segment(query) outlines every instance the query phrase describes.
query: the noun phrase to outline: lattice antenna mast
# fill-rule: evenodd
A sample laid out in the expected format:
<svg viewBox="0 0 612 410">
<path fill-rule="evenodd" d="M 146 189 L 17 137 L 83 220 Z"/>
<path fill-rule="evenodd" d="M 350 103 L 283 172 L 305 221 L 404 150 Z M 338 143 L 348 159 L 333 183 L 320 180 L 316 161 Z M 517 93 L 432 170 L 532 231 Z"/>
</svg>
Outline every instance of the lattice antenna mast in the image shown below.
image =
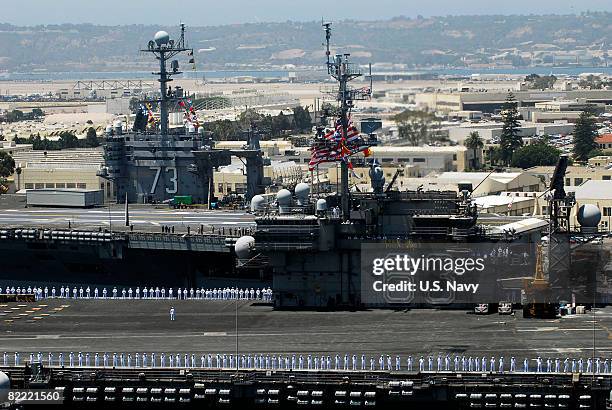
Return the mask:
<svg viewBox="0 0 612 410">
<path fill-rule="evenodd" d="M 181 33 L 178 41 L 171 39 L 167 32 L 163 31 L 157 32 L 153 40 L 149 41 L 147 48 L 140 51 L 153 54 L 160 63 L 160 71 L 152 73 L 157 76 L 160 84 L 160 100 L 158 101 L 160 106 L 160 114 L 161 134 L 164 136 L 168 135 L 168 105 L 169 101 L 174 99 L 169 94 L 167 84 L 172 81 L 172 76 L 183 73 L 179 69 L 178 60 L 172 60 L 170 70 L 167 69 L 167 62 L 176 56 L 181 53 L 187 53 L 190 57 L 189 63 L 194 63 L 193 53 L 193 49 L 186 46 L 185 41 L 185 24 L 181 24 Z"/>
<path fill-rule="evenodd" d="M 370 98 L 371 94 L 371 88 L 366 90 L 362 89 L 353 89 L 348 86 L 349 82 L 357 78 L 362 76 L 361 70 L 349 61 L 350 54 L 336 54 L 332 59 L 331 54 L 331 22 L 322 22 L 325 33 L 326 43 L 325 41 L 328 74 L 338 82 L 339 88 L 336 96 L 339 106 L 339 118 L 342 128 L 343 136 L 347 136 L 349 123 L 349 114 L 353 106 L 354 100 L 365 100 Z M 341 198 L 341 208 L 343 220 L 348 220 L 350 212 L 350 195 L 348 165 L 347 161 L 341 161 L 341 186 L 340 190 Z"/>
</svg>

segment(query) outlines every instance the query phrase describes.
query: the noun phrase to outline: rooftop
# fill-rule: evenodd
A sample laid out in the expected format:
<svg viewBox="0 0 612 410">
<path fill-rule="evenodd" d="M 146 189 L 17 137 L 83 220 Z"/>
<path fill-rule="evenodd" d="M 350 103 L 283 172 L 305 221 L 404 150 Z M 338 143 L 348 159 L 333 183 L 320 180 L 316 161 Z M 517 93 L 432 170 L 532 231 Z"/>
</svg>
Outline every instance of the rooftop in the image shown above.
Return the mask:
<svg viewBox="0 0 612 410">
<path fill-rule="evenodd" d="M 576 199 L 578 200 L 582 199 L 591 200 L 612 200 L 612 181 L 606 180 L 588 180 L 581 185 L 576 187 L 569 187 L 566 189 L 575 191 Z"/>
<path fill-rule="evenodd" d="M 371 148 L 373 155 L 394 152 L 404 152 L 427 153 L 435 153 L 439 152 L 448 153 L 455 153 L 459 151 L 465 151 L 468 149 L 461 145 L 455 146 L 390 146 L 376 146 Z"/>
<path fill-rule="evenodd" d="M 440 180 L 452 180 L 457 182 L 468 181 L 474 184 L 478 184 L 487 178 L 502 183 L 508 183 L 522 175 L 522 172 L 508 172 L 500 173 L 478 172 L 444 172 L 439 175 Z"/>
<path fill-rule="evenodd" d="M 531 201 L 534 199 L 531 197 L 519 197 L 504 195 L 489 195 L 485 196 L 479 197 L 473 199 L 473 202 L 479 207 L 477 208 L 486 209 L 491 207 L 502 206 L 508 206 L 511 210 L 511 205 L 515 204 L 519 204 L 521 202 Z"/>
<path fill-rule="evenodd" d="M 605 135 L 601 135 L 595 139 L 598 144 L 601 144 L 612 143 L 612 134 L 603 134 Z"/>
</svg>

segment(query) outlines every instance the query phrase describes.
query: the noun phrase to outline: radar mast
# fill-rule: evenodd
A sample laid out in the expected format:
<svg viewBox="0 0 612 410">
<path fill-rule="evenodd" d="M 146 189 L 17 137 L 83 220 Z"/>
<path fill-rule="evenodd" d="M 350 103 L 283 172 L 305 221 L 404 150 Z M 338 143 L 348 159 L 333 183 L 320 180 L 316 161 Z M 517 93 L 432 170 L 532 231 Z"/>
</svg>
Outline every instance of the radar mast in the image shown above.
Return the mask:
<svg viewBox="0 0 612 410">
<path fill-rule="evenodd" d="M 167 62 L 179 54 L 185 52 L 191 57 L 188 63 L 194 63 L 193 54 L 193 48 L 188 48 L 185 44 L 185 24 L 181 24 L 181 33 L 178 41 L 171 39 L 168 33 L 164 31 L 157 32 L 153 40 L 149 41 L 147 49 L 142 49 L 141 51 L 153 54 L 160 63 L 160 71 L 152 73 L 159 77 L 158 80 L 160 84 L 160 98 L 159 102 L 160 108 L 160 123 L 162 136 L 167 136 L 169 124 L 168 117 L 168 102 L 173 99 L 169 96 L 167 84 L 172 81 L 172 76 L 178 74 L 183 74 L 179 69 L 178 60 L 171 60 L 171 71 L 167 71 Z"/>
<path fill-rule="evenodd" d="M 327 68 L 328 74 L 338 82 L 338 90 L 336 94 L 336 98 L 339 106 L 338 120 L 341 127 L 343 139 L 348 135 L 349 121 L 349 115 L 354 105 L 353 102 L 357 100 L 366 100 L 370 98 L 372 88 L 370 82 L 370 88 L 354 89 L 349 86 L 349 82 L 363 75 L 359 67 L 349 61 L 350 53 L 336 54 L 333 58 L 331 55 L 331 22 L 323 22 L 322 25 L 324 29 L 326 41 L 324 45 L 326 46 Z M 341 187 L 340 187 L 342 220 L 347 221 L 350 216 L 349 162 L 344 159 L 341 163 Z"/>
</svg>

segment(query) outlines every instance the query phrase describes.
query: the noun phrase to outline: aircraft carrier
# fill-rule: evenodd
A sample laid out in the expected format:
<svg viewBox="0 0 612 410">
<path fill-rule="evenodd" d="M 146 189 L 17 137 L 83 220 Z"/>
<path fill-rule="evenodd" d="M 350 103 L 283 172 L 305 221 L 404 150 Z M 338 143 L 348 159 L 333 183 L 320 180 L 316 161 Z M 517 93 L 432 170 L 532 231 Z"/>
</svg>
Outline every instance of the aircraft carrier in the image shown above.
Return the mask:
<svg viewBox="0 0 612 410">
<path fill-rule="evenodd" d="M 64 407 L 178 407 L 347 408 L 351 407 L 518 408 L 569 408 L 601 409 L 611 406 L 612 311 L 600 303 L 589 303 L 589 312 L 530 321 L 521 314 L 477 315 L 453 308 L 452 300 L 437 305 L 429 298 L 393 304 L 369 299 L 364 292 L 362 246 L 383 245 L 395 252 L 424 244 L 439 244 L 463 251 L 485 243 L 527 245 L 540 244 L 544 230 L 549 238 L 547 272 L 531 253 L 532 265 L 508 265 L 519 285 L 509 286 L 527 302 L 533 305 L 532 316 L 538 316 L 537 290 L 556 303 L 552 290 L 567 290 L 571 269 L 570 236 L 596 237 L 594 217 L 584 210 L 579 230 L 569 225 L 569 211 L 575 202 L 562 188 L 567 158 L 561 158 L 551 185 L 549 220 L 509 220 L 491 227 L 481 221 L 471 203 L 467 186 L 457 192 L 399 192 L 386 182 L 376 161 L 371 161 L 372 192 L 358 192 L 349 186 L 350 159 L 377 143 L 375 136 L 351 135 L 350 113 L 354 102 L 369 97 L 372 88 L 351 89 L 348 82 L 362 75 L 345 54 L 330 56 L 331 25 L 326 24 L 328 71 L 338 83 L 338 109 L 331 124 L 321 124 L 313 143 L 313 159 L 341 163 L 341 185 L 337 193 L 312 192 L 307 183 L 277 193 L 272 201 L 261 195 L 261 156 L 254 138 L 241 153 L 216 150 L 198 130 L 174 133 L 165 127 L 166 107 L 171 98 L 181 98 L 176 89 L 168 92 L 165 62 L 176 52 L 188 52 L 182 29 L 180 40 L 173 43 L 166 33 L 158 33 L 146 49 L 160 59 L 161 127 L 128 134 L 117 128 L 108 130 L 107 167 L 100 172 L 117 183 L 119 205 L 93 210 L 25 209 L 13 198 L 4 196 L 0 218 L 0 285 L 19 283 L 133 287 L 138 286 L 224 287 L 273 281 L 274 301 L 151 298 L 115 297 L 92 298 L 82 297 L 34 299 L 33 295 L 5 295 L 0 303 L 0 371 L 0 394 L 16 389 L 50 389 L 60 394 Z M 191 195 L 205 203 L 211 203 L 211 170 L 234 155 L 241 155 L 251 164 L 249 177 L 251 213 L 170 209 L 161 204 L 176 195 Z M 456 364 L 467 359 L 494 360 L 486 369 Z M 295 363 L 299 358 L 316 357 L 314 366 Z M 558 360 L 565 365 L 551 369 L 547 364 Z M 578 295 L 598 298 L 593 289 Z M 161 363 L 161 355 L 178 359 Z M 362 364 L 346 363 L 354 356 Z M 257 365 L 249 360 L 266 357 Z M 513 356 L 518 364 L 510 369 Z"/>
</svg>

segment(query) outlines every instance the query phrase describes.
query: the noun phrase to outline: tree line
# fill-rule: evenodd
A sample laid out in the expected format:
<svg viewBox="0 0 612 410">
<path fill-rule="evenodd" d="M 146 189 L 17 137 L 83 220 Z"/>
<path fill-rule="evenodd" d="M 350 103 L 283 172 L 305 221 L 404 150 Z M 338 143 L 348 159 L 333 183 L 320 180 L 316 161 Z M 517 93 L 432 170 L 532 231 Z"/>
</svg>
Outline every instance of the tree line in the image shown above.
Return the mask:
<svg viewBox="0 0 612 410">
<path fill-rule="evenodd" d="M 25 113 L 20 110 L 14 110 L 8 111 L 4 114 L 0 116 L 0 121 L 7 122 L 9 123 L 22 121 L 38 119 L 44 117 L 44 112 L 39 108 L 34 108 L 31 112 Z"/>
<path fill-rule="evenodd" d="M 78 139 L 74 131 L 62 131 L 57 140 L 51 140 L 46 137 L 41 137 L 40 134 L 31 135 L 28 137 L 16 137 L 13 139 L 16 144 L 31 144 L 34 151 L 35 150 L 43 150 L 48 151 L 79 148 L 94 148 L 100 146 L 100 141 L 94 128 L 90 127 L 87 132 L 85 139 Z"/>
<path fill-rule="evenodd" d="M 275 116 L 262 114 L 253 109 L 247 109 L 242 112 L 235 121 L 227 119 L 207 122 L 200 124 L 205 131 L 212 133 L 214 139 L 218 141 L 241 139 L 243 131 L 254 128 L 260 131 L 264 139 L 285 136 L 289 134 L 310 132 L 312 128 L 312 120 L 308 107 L 303 107 L 299 106 L 292 109 L 292 115 L 286 115 L 282 112 Z M 137 116 L 135 121 L 134 130 L 144 130 L 146 127 L 146 118 L 142 117 L 141 111 L 138 108 L 135 112 Z"/>
</svg>

